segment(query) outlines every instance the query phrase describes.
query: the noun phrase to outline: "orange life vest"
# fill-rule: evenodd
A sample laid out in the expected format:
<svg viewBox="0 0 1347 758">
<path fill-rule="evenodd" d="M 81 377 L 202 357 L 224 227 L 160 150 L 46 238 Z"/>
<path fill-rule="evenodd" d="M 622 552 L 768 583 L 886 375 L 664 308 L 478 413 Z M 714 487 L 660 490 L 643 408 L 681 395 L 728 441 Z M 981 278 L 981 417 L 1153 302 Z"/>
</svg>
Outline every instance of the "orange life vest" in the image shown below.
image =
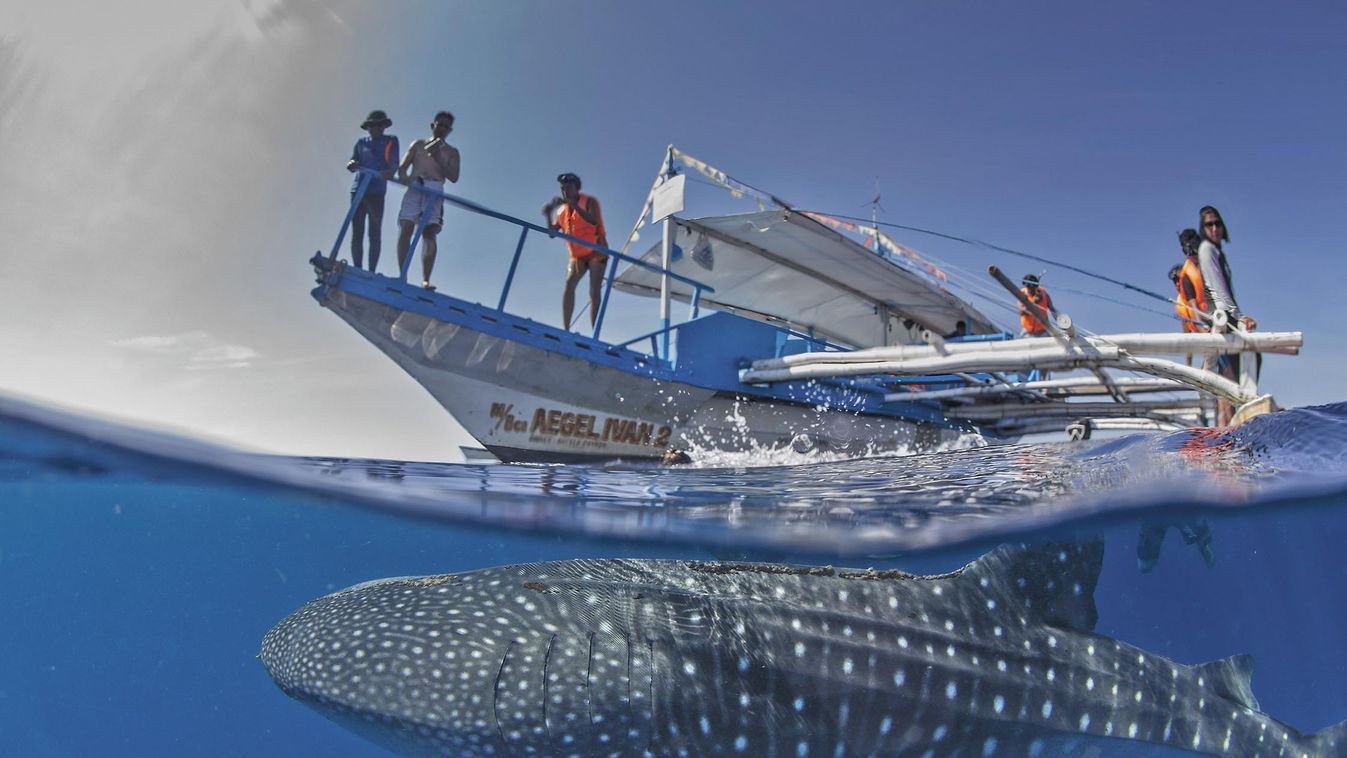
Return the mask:
<svg viewBox="0 0 1347 758">
<path fill-rule="evenodd" d="M 1194 318 L 1194 313 L 1189 301 L 1186 297 L 1182 285 L 1182 279 L 1176 282 L 1176 297 L 1175 310 L 1177 315 L 1182 321 L 1182 329 L 1185 333 L 1194 332 L 1196 326 L 1193 322 Z"/>
<path fill-rule="evenodd" d="M 594 211 L 597 223 L 592 224 L 585 220 L 578 211 L 573 210 L 570 206 L 564 206 L 556 218 L 556 222 L 563 233 L 607 247 L 606 234 L 598 201 L 591 196 L 578 192 L 576 205 Z M 581 259 L 587 258 L 597 252 L 592 249 L 568 240 L 566 244 L 572 258 Z"/>
<path fill-rule="evenodd" d="M 1020 310 L 1020 319 L 1023 330 L 1029 335 L 1040 336 L 1047 334 L 1046 326 L 1021 305 Z M 1050 300 L 1045 290 L 1041 286 L 1036 289 L 1037 294 L 1031 293 L 1028 287 L 1022 287 L 1020 291 L 1025 295 L 1027 299 L 1045 312 L 1049 310 Z"/>
<path fill-rule="evenodd" d="M 1200 313 L 1211 311 L 1200 269 L 1196 256 L 1189 256 L 1181 268 L 1179 283 L 1179 300 L 1183 304 L 1175 307 L 1181 317 L 1185 318 L 1184 332 L 1202 332 L 1207 330 L 1201 325 L 1207 323 Z M 1186 279 L 1194 293 L 1194 297 L 1188 300 L 1181 286 Z"/>
</svg>

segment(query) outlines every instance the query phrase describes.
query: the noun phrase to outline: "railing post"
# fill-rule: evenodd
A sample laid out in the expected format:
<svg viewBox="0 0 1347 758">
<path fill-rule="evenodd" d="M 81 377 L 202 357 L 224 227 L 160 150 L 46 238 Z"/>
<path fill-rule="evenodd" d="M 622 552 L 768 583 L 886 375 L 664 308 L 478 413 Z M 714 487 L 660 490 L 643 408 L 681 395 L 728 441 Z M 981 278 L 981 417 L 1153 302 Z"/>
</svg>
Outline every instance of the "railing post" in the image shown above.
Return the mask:
<svg viewBox="0 0 1347 758">
<path fill-rule="evenodd" d="M 694 287 L 694 289 L 691 301 L 691 307 L 689 321 L 698 318 L 699 312 L 699 304 L 702 287 L 699 285 Z"/>
<path fill-rule="evenodd" d="M 1240 372 L 1237 380 L 1242 391 L 1252 398 L 1257 397 L 1258 393 L 1257 386 L 1257 381 L 1259 354 L 1255 352 L 1243 352 L 1238 354 L 1240 362 Z M 1234 332 L 1243 337 L 1247 332 L 1242 322 L 1238 322 Z"/>
<path fill-rule="evenodd" d="M 506 302 L 523 248 L 529 229 L 526 227 L 522 227 L 518 242 L 516 248 L 498 304 L 498 310 L 504 310 Z"/>
<path fill-rule="evenodd" d="M 611 256 L 606 277 L 605 287 L 597 315 L 592 337 L 597 340 L 600 334 L 616 271 L 618 259 Z"/>
<path fill-rule="evenodd" d="M 352 201 L 335 242 L 329 255 L 329 259 L 335 260 L 345 236 L 353 220 L 355 214 L 372 179 L 371 174 L 362 171 L 356 190 L 353 196 Z"/>
<path fill-rule="evenodd" d="M 669 273 L 671 264 L 672 246 L 672 224 L 667 216 L 663 221 L 662 248 L 662 262 L 660 308 L 661 325 L 664 330 L 662 342 L 663 348 L 662 358 L 668 360 L 669 354 L 670 296 L 670 284 Z"/>
</svg>

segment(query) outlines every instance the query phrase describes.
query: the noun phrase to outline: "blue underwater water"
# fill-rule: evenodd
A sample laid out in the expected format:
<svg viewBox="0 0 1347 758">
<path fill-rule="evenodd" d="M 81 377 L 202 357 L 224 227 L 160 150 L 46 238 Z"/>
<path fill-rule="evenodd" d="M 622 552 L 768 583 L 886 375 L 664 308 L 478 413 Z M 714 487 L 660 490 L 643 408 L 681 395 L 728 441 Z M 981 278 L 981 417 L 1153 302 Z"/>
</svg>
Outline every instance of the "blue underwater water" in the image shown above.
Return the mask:
<svg viewBox="0 0 1347 758">
<path fill-rule="evenodd" d="M 1200 430 L 1079 442 L 985 447 L 860 460 L 669 468 L 620 464 L 581 466 L 465 465 L 251 455 L 0 398 L 0 755 L 382 755 L 384 751 L 282 694 L 256 656 L 266 630 L 313 597 L 382 577 L 458 572 L 505 564 L 584 557 L 742 559 L 942 572 L 961 565 L 1005 541 L 1104 536 L 1106 561 L 1096 594 L 1099 633 L 1181 662 L 1197 663 L 1246 652 L 1254 657 L 1253 690 L 1265 712 L 1307 733 L 1347 718 L 1347 404 L 1283 411 L 1224 434 Z M 1144 525 L 1209 523 L 1213 566 L 1173 528 L 1148 574 L 1138 570 L 1138 545 Z"/>
</svg>

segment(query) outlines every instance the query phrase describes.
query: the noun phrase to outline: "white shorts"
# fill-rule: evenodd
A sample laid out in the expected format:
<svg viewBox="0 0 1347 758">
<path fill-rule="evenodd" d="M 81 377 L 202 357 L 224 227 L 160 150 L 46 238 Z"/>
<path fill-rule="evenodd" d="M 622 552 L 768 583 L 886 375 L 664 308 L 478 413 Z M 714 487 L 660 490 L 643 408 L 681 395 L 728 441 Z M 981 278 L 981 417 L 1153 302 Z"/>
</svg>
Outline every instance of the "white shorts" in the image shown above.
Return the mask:
<svg viewBox="0 0 1347 758">
<path fill-rule="evenodd" d="M 430 208 L 427 214 L 426 226 L 442 226 L 443 201 L 440 197 L 417 191 L 414 187 L 418 186 L 438 191 L 443 191 L 443 181 L 436 181 L 421 178 L 413 180 L 404 195 L 398 217 L 399 221 L 409 221 L 414 224 L 419 222 L 422 213 L 428 204 Z"/>
</svg>

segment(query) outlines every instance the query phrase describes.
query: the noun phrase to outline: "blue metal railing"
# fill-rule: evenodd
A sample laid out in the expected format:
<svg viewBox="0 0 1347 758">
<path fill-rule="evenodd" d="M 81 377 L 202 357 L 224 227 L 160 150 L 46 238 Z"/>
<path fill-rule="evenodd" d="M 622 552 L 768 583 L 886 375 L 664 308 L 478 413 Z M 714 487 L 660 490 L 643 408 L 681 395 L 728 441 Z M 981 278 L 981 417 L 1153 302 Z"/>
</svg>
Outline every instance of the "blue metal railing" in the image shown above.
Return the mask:
<svg viewBox="0 0 1347 758">
<path fill-rule="evenodd" d="M 813 335 L 812 330 L 806 333 L 786 326 L 777 326 L 779 332 L 788 337 L 794 337 L 803 341 L 809 348 L 808 352 L 815 352 L 816 348 L 820 352 L 846 352 L 854 349 L 830 342 L 826 339 Z M 781 357 L 788 343 L 786 340 L 782 340 L 777 346 L 775 357 Z"/>
<path fill-rule="evenodd" d="M 595 320 L 592 338 L 599 339 L 619 260 L 641 267 L 692 287 L 690 319 L 697 318 L 702 293 L 716 291 L 711 286 L 659 266 L 592 242 L 523 220 L 454 195 L 430 188 L 408 184 L 394 178 L 387 181 L 406 187 L 407 191 L 426 193 L 464 210 L 519 226 L 521 231 L 496 308 L 503 312 L 529 232 L 533 231 L 579 244 L 610 257 L 610 263 L 605 277 L 606 283 Z M 356 212 L 372 179 L 380 176 L 379 172 L 361 167 L 356 169 L 361 176 L 348 211 L 329 255 L 330 260 L 336 258 Z M 405 257 L 400 263 L 399 279 L 405 283 L 411 261 L 414 256 L 433 204 L 427 204 L 420 216 Z M 674 330 L 677 325 L 663 327 L 654 333 L 626 342 L 622 346 Z M 657 349 L 651 352 L 659 355 Z"/>
</svg>

